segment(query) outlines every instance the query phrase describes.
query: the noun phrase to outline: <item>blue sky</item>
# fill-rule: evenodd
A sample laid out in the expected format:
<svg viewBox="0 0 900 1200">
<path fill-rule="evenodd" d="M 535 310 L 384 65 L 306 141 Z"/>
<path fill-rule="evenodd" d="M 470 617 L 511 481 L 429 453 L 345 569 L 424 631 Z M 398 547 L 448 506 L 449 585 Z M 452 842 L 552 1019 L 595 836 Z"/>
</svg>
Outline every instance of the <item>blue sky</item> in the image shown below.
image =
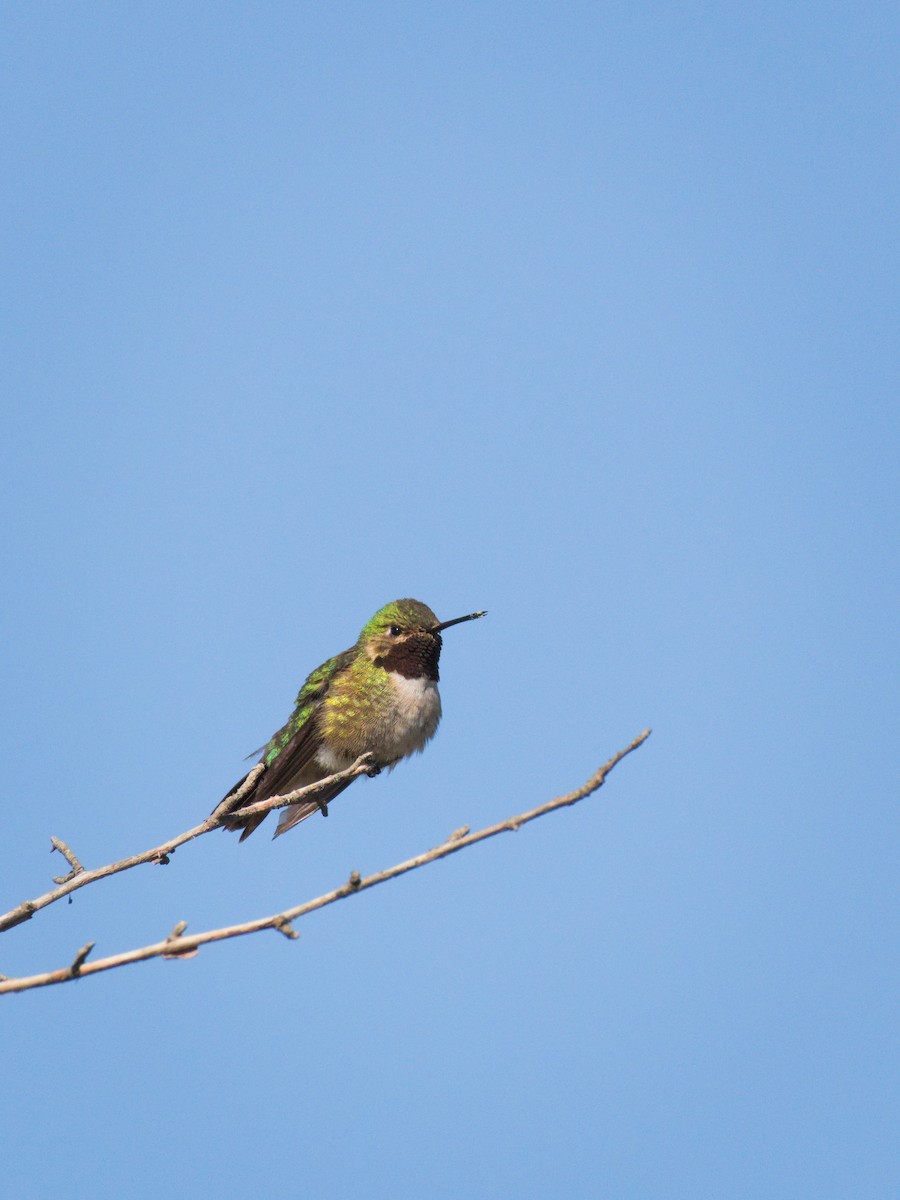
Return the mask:
<svg viewBox="0 0 900 1200">
<path fill-rule="evenodd" d="M 2 936 L 0 972 L 20 975 L 64 964 L 87 939 L 103 954 L 157 940 L 183 919 L 193 931 L 273 912 L 431 847 L 464 822 L 478 828 L 575 786 L 648 724 L 655 734 L 588 802 L 308 918 L 297 944 L 269 934 L 3 1001 L 0 1028 L 7 1091 L 1 1151 L 11 1195 L 129 1196 L 404 1197 L 895 1197 L 900 1183 L 896 1058 L 897 346 L 894 96 L 896 15 L 886 4 L 338 4 L 6 4 L 1 19 L 4 248 L 5 768 L 0 910 L 44 890 L 63 862 L 46 854 L 53 833 L 91 867 L 153 845 L 202 819 L 245 768 L 242 757 L 283 722 L 306 672 L 348 644 L 381 603 L 411 594 L 446 618 L 487 607 L 488 619 L 447 632 L 441 668 L 445 721 L 426 755 L 344 793 L 330 813 L 277 841 L 211 836 L 178 851 L 170 864 L 97 884 Z"/>
</svg>

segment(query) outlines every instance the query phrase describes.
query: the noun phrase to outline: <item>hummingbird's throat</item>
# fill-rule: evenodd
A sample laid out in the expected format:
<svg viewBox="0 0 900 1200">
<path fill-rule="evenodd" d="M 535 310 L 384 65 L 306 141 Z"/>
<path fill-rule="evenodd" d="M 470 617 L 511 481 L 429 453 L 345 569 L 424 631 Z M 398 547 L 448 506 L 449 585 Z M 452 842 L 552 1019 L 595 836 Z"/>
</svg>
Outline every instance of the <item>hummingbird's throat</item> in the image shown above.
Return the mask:
<svg viewBox="0 0 900 1200">
<path fill-rule="evenodd" d="M 441 648 L 441 637 L 428 633 L 411 634 L 379 647 L 373 661 L 376 666 L 409 679 L 425 679 L 437 682 L 439 678 L 438 664 Z"/>
</svg>

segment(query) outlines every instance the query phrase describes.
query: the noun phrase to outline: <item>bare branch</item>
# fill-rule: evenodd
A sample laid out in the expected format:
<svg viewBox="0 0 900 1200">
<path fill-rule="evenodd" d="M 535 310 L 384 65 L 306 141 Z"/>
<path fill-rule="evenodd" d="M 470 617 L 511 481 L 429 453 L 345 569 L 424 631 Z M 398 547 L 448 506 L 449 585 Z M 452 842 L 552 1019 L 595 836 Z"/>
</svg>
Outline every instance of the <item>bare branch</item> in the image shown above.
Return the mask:
<svg viewBox="0 0 900 1200">
<path fill-rule="evenodd" d="M 442 844 L 411 859 L 366 877 L 354 872 L 346 883 L 330 892 L 273 915 L 191 935 L 185 935 L 186 924 L 180 921 L 164 941 L 86 963 L 84 960 L 93 945 L 83 948 L 70 966 L 38 975 L 0 980 L 0 993 L 18 992 L 62 982 L 153 958 L 193 957 L 203 945 L 273 928 L 289 937 L 298 936 L 291 923 L 311 912 L 455 853 L 464 848 L 505 832 L 516 831 L 524 825 L 555 810 L 577 803 L 599 789 L 612 769 L 624 758 L 647 740 L 651 731 L 647 729 L 613 757 L 577 790 L 473 833 L 458 829 Z"/>
<path fill-rule="evenodd" d="M 336 782 L 351 780 L 372 771 L 369 755 L 362 755 L 351 767 L 301 789 L 254 804 L 244 809 L 235 808 L 242 797 L 248 794 L 264 769 L 262 763 L 253 768 L 238 791 L 226 798 L 205 821 L 154 848 L 92 870 L 86 870 L 65 843 L 56 837 L 51 838 L 53 848 L 63 854 L 73 869 L 66 877 L 53 877 L 57 887 L 32 900 L 26 900 L 0 917 L 0 933 L 30 919 L 37 912 L 84 886 L 145 863 L 166 865 L 176 848 L 221 826 L 236 815 L 264 813 L 315 796 Z"/>
</svg>

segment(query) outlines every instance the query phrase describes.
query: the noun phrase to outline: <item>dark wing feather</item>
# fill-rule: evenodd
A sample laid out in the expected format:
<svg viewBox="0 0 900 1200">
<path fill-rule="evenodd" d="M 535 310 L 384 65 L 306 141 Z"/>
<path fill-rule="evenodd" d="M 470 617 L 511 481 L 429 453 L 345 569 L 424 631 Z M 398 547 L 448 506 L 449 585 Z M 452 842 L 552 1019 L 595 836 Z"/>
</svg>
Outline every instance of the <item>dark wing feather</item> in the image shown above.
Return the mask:
<svg viewBox="0 0 900 1200">
<path fill-rule="evenodd" d="M 266 765 L 266 770 L 259 779 L 251 794 L 242 798 L 240 807 L 290 791 L 297 785 L 297 779 L 312 761 L 320 744 L 319 724 L 321 712 L 321 703 L 333 678 L 350 664 L 355 654 L 355 647 L 328 660 L 309 675 L 298 693 L 294 711 L 288 721 L 263 748 L 262 760 Z M 226 823 L 224 828 L 241 831 L 242 841 L 266 818 L 264 813 L 244 820 L 234 820 Z M 243 778 L 229 792 L 216 811 L 240 788 Z M 325 803 L 346 785 L 339 785 L 322 798 Z M 320 806 L 316 802 L 311 812 Z"/>
<path fill-rule="evenodd" d="M 321 704 L 334 677 L 348 667 L 354 656 L 354 650 L 349 650 L 329 660 L 310 674 L 297 696 L 295 710 L 287 724 L 272 738 L 265 748 L 263 759 L 267 764 L 267 769 L 257 788 L 257 799 L 265 799 L 292 789 L 295 780 L 314 757 L 321 743 L 320 738 Z"/>
</svg>

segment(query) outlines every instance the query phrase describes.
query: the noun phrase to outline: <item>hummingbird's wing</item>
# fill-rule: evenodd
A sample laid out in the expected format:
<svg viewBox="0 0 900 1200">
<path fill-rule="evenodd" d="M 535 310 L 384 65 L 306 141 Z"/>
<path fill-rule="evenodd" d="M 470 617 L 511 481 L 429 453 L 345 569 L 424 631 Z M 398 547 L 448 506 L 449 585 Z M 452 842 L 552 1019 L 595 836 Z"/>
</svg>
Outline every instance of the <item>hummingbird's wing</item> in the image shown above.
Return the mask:
<svg viewBox="0 0 900 1200">
<path fill-rule="evenodd" d="M 291 783 L 313 759 L 321 744 L 320 720 L 322 713 L 322 703 L 335 677 L 344 671 L 353 660 L 355 651 L 349 650 L 327 661 L 311 673 L 299 691 L 293 712 L 286 725 L 274 735 L 264 748 L 262 760 L 268 766 L 257 790 L 265 789 L 266 797 L 259 795 L 258 800 L 291 789 Z"/>
<path fill-rule="evenodd" d="M 355 655 L 355 647 L 328 660 L 311 673 L 299 691 L 293 712 L 287 723 L 273 736 L 263 749 L 262 760 L 267 766 L 251 794 L 242 798 L 241 807 L 285 793 L 316 778 L 315 770 L 310 772 L 316 754 L 321 745 L 320 723 L 323 700 L 334 678 L 349 666 Z M 226 822 L 226 829 L 242 829 L 242 841 L 265 819 L 266 813 L 243 821 Z M 349 784 L 339 784 L 319 797 L 324 804 Z M 238 790 L 243 780 L 228 793 L 226 800 Z M 320 805 L 315 800 L 308 812 L 314 812 Z"/>
</svg>

